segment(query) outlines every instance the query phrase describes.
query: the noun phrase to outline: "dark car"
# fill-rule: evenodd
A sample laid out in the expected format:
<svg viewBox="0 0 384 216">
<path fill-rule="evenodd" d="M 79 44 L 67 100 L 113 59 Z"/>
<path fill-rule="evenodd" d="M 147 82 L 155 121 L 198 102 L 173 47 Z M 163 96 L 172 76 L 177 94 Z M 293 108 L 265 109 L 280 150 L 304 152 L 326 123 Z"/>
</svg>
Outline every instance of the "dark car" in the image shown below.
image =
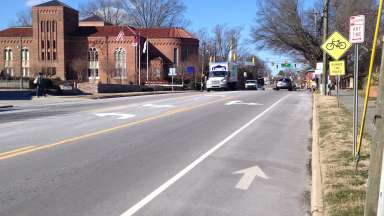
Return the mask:
<svg viewBox="0 0 384 216">
<path fill-rule="evenodd" d="M 293 84 L 291 80 L 292 79 L 286 78 L 283 78 L 279 79 L 276 83 L 275 90 L 286 89 L 289 91 L 292 91 L 293 89 Z"/>
</svg>

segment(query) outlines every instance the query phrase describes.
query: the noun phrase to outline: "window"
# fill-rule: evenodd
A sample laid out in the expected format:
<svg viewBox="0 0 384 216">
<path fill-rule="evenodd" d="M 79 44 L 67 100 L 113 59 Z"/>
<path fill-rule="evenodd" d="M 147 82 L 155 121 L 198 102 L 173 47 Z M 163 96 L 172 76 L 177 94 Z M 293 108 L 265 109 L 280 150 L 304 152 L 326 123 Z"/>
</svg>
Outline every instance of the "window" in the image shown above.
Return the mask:
<svg viewBox="0 0 384 216">
<path fill-rule="evenodd" d="M 47 60 L 51 60 L 51 56 L 49 52 L 47 54 Z"/>
<path fill-rule="evenodd" d="M 55 32 L 55 21 L 53 21 L 52 24 L 52 32 Z"/>
<path fill-rule="evenodd" d="M 96 48 L 92 47 L 88 49 L 88 63 L 89 61 L 88 68 L 88 73 L 89 79 L 98 79 L 99 77 L 99 66 L 98 55 L 98 51 Z"/>
<path fill-rule="evenodd" d="M 22 50 L 22 67 L 23 75 L 24 77 L 28 77 L 29 75 L 29 51 L 27 47 L 24 47 Z"/>
<path fill-rule="evenodd" d="M 53 55 L 53 60 L 56 60 L 56 52 L 54 50 Z"/>
<path fill-rule="evenodd" d="M 41 48 L 44 49 L 45 48 L 45 44 L 43 39 L 41 42 Z"/>
<path fill-rule="evenodd" d="M 183 50 L 182 56 L 183 54 L 182 59 L 184 61 L 188 61 L 189 55 L 190 55 L 190 51 L 188 47 L 184 47 Z"/>
<path fill-rule="evenodd" d="M 8 47 L 6 49 L 5 47 L 4 53 L 5 67 L 5 71 L 7 74 L 12 76 L 13 74 L 13 64 L 12 59 L 13 61 L 13 56 L 12 49 Z"/>
<path fill-rule="evenodd" d="M 47 43 L 47 47 L 49 50 L 50 46 L 50 41 L 48 39 Z"/>
<path fill-rule="evenodd" d="M 41 21 L 41 27 L 40 25 L 41 31 L 42 32 L 44 32 L 44 23 L 45 22 Z"/>
<path fill-rule="evenodd" d="M 50 22 L 48 20 L 46 23 L 47 28 L 47 32 L 50 32 Z"/>
<path fill-rule="evenodd" d="M 24 47 L 22 50 L 22 61 L 29 61 L 29 52 L 28 48 Z"/>
<path fill-rule="evenodd" d="M 121 78 L 126 77 L 126 54 L 125 49 L 121 48 L 119 48 L 115 50 L 115 77 L 117 78 Z"/>
<path fill-rule="evenodd" d="M 43 51 L 41 54 L 41 59 L 44 60 L 45 60 L 45 53 Z"/>
<path fill-rule="evenodd" d="M 52 45 L 55 50 L 56 47 L 56 41 L 54 39 Z"/>
<path fill-rule="evenodd" d="M 4 58 L 5 61 L 11 61 L 13 60 L 13 56 L 12 49 L 8 47 L 6 47 L 4 53 L 5 53 Z"/>
<path fill-rule="evenodd" d="M 178 66 L 178 48 L 174 48 L 173 57 L 173 62 L 175 66 Z"/>
</svg>

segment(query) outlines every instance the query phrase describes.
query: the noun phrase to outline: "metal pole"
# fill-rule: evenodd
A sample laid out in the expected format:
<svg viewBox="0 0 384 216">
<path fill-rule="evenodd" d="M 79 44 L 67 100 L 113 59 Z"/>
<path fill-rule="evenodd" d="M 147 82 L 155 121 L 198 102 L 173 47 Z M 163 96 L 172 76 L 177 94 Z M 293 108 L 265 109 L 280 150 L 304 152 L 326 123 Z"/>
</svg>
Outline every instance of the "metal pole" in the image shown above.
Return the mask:
<svg viewBox="0 0 384 216">
<path fill-rule="evenodd" d="M 172 74 L 171 78 L 172 76 L 172 93 L 174 90 L 174 76 Z"/>
<path fill-rule="evenodd" d="M 20 38 L 20 89 L 23 89 L 23 64 L 22 66 L 23 60 L 23 55 L 22 57 L 23 52 L 22 35 Z"/>
<path fill-rule="evenodd" d="M 337 79 L 337 98 L 338 108 L 340 108 L 340 96 L 339 92 L 340 84 L 340 77 L 338 74 Z"/>
<path fill-rule="evenodd" d="M 140 29 L 139 31 L 138 46 L 138 67 L 139 73 L 138 71 L 139 75 L 139 86 L 141 86 L 141 42 Z"/>
<path fill-rule="evenodd" d="M 382 159 L 381 171 L 380 184 L 379 196 L 378 205 L 377 216 L 384 216 L 384 168 L 383 170 L 384 164 L 384 156 Z M 384 155 L 384 152 L 383 153 Z"/>
<path fill-rule="evenodd" d="M 201 82 L 201 91 L 203 91 L 203 81 L 204 67 L 204 60 L 205 54 L 204 56 L 205 52 L 205 47 L 203 47 L 204 49 L 202 55 L 202 60 L 201 75 L 201 80 L 200 78 Z"/>
<path fill-rule="evenodd" d="M 354 107 L 353 134 L 353 154 L 354 158 L 356 155 L 356 151 L 358 127 L 358 120 L 359 116 L 358 111 L 358 87 L 359 61 L 359 44 L 355 44 L 355 59 L 354 78 Z"/>
<path fill-rule="evenodd" d="M 146 59 L 147 57 L 146 62 L 147 64 L 146 77 L 147 75 L 146 79 L 148 83 L 149 79 L 149 42 L 147 37 L 146 50 Z"/>
<path fill-rule="evenodd" d="M 323 43 L 327 40 L 328 32 L 328 16 L 329 0 L 324 0 L 323 17 Z M 323 51 L 323 83 L 324 95 L 327 95 L 327 59 L 327 55 L 325 51 Z"/>
</svg>

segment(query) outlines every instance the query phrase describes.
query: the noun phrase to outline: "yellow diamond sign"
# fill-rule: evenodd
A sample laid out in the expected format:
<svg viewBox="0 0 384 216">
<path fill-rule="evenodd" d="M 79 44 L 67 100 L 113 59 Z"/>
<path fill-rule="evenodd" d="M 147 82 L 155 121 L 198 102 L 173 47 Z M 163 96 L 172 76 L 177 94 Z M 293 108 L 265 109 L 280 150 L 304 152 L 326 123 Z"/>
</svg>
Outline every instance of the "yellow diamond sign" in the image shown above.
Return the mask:
<svg viewBox="0 0 384 216">
<path fill-rule="evenodd" d="M 338 60 L 347 52 L 352 45 L 343 35 L 336 31 L 325 41 L 325 42 L 321 47 L 326 53 L 330 55 L 333 59 Z"/>
</svg>

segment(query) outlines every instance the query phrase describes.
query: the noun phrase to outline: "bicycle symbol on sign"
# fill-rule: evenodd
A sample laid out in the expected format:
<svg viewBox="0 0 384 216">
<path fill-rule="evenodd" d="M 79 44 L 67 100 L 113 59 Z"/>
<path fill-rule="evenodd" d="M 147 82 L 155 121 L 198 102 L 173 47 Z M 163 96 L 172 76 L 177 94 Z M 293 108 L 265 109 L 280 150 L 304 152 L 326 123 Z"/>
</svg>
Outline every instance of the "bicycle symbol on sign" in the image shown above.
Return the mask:
<svg viewBox="0 0 384 216">
<path fill-rule="evenodd" d="M 348 46 L 347 45 L 346 43 L 339 40 L 332 40 L 332 42 L 327 44 L 326 47 L 327 50 L 333 50 L 335 47 L 340 49 L 344 49 Z"/>
</svg>

